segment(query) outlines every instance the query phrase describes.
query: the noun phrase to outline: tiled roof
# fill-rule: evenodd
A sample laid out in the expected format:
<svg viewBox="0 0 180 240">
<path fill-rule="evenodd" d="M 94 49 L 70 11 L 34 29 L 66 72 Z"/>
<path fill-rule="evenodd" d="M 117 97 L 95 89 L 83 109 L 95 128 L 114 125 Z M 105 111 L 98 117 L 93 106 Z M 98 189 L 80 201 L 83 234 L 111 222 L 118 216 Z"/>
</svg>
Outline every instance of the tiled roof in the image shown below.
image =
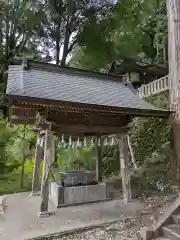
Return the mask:
<svg viewBox="0 0 180 240">
<path fill-rule="evenodd" d="M 104 74 L 89 73 L 86 71 L 75 70 L 61 67 L 59 67 L 57 72 L 57 66 L 52 67 L 52 64 L 47 64 L 40 63 L 32 65 L 29 69 L 24 69 L 23 65 L 10 65 L 9 70 L 7 88 L 6 95 L 13 95 L 42 99 L 62 101 L 77 103 L 90 104 L 102 106 L 131 109 L 139 109 L 141 112 L 150 110 L 156 113 L 161 112 L 164 114 L 169 112 L 156 107 L 144 101 L 134 94 L 130 89 L 121 82 L 121 77 L 116 77 Z"/>
</svg>

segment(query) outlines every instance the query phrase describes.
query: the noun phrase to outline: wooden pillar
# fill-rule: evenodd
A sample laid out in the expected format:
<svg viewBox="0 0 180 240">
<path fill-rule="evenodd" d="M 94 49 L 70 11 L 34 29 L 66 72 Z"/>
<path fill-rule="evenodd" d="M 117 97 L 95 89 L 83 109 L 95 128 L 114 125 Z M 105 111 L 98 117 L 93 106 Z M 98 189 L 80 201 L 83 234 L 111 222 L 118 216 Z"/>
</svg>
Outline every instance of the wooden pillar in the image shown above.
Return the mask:
<svg viewBox="0 0 180 240">
<path fill-rule="evenodd" d="M 38 214 L 39 217 L 49 216 L 48 208 L 49 190 L 49 175 L 50 169 L 54 161 L 55 153 L 55 143 L 53 133 L 50 131 L 46 130 L 45 138 L 44 151 L 43 169 L 41 187 L 41 202 L 40 211 Z"/>
<path fill-rule="evenodd" d="M 40 188 L 40 164 L 42 156 L 43 150 L 43 140 L 44 140 L 43 138 L 39 136 L 39 133 L 37 136 L 36 146 L 36 150 L 34 163 L 33 176 L 32 185 L 32 189 L 31 196 L 35 196 L 38 195 L 38 192 Z"/>
<path fill-rule="evenodd" d="M 180 1 L 178 0 L 167 0 L 168 24 L 168 41 L 169 45 L 168 54 L 169 70 L 170 92 L 169 90 L 170 96 L 170 101 L 171 109 L 175 111 L 175 112 L 174 116 L 172 120 L 173 136 L 173 142 L 174 148 L 173 155 L 171 159 L 171 167 L 170 167 L 172 178 L 175 180 L 179 178 L 180 166 L 180 152 L 179 148 L 180 144 Z"/>
<path fill-rule="evenodd" d="M 97 149 L 97 153 L 96 166 L 96 178 L 98 182 L 102 182 L 103 171 L 102 168 L 102 139 L 101 137 L 97 137 L 96 145 Z"/>
<path fill-rule="evenodd" d="M 122 183 L 123 199 L 126 204 L 128 200 L 131 200 L 131 189 L 130 180 L 130 176 L 128 172 L 128 146 L 127 142 L 126 135 L 127 134 L 123 133 L 119 135 L 118 136 L 119 154 L 120 162 L 121 172 L 120 170 L 120 175 L 122 179 Z"/>
</svg>

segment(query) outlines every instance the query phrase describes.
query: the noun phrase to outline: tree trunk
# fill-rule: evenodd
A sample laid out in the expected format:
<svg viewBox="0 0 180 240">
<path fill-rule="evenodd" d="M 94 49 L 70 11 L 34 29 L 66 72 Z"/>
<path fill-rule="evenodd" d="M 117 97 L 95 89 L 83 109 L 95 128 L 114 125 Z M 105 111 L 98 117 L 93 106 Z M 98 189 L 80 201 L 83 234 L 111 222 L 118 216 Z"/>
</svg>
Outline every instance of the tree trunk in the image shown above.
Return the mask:
<svg viewBox="0 0 180 240">
<path fill-rule="evenodd" d="M 56 65 L 59 65 L 60 61 L 60 24 L 59 24 L 56 29 Z"/>
<path fill-rule="evenodd" d="M 60 43 L 57 39 L 56 44 L 56 65 L 59 65 L 60 59 Z"/>
<path fill-rule="evenodd" d="M 24 186 L 24 167 L 25 159 L 23 159 L 23 162 L 21 168 L 20 182 L 20 188 L 22 189 Z"/>
<path fill-rule="evenodd" d="M 168 20 L 168 27 L 169 49 L 169 69 L 170 91 L 170 100 L 171 108 L 176 111 L 175 112 L 172 122 L 173 133 L 174 151 L 174 155 L 171 162 L 171 168 L 172 176 L 175 180 L 176 179 L 178 178 L 179 167 L 180 161 L 180 153 L 179 149 L 180 141 L 180 1 L 178 0 L 168 0 L 167 2 Z"/>
<path fill-rule="evenodd" d="M 68 53 L 68 51 L 70 36 L 68 26 L 68 25 L 67 23 L 66 29 L 64 41 L 63 54 L 61 62 L 61 65 L 64 66 L 66 65 L 66 61 Z"/>
<path fill-rule="evenodd" d="M 3 156 L 4 155 L 0 156 L 0 174 L 3 174 L 4 172 L 4 160 Z M 3 150 L 4 150 L 4 149 L 3 148 Z"/>
</svg>

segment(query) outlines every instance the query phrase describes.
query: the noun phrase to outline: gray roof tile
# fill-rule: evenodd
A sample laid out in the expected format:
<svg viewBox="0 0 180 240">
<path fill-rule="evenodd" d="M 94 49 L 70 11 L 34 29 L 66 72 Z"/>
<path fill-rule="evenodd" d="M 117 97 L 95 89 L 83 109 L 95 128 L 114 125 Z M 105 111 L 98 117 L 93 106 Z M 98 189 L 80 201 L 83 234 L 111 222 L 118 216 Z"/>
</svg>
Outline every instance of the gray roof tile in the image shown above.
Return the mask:
<svg viewBox="0 0 180 240">
<path fill-rule="evenodd" d="M 126 86 L 120 81 L 115 80 L 109 76 L 109 79 L 104 79 L 104 78 L 85 75 L 72 74 L 71 72 L 65 71 L 51 71 L 43 69 L 35 69 L 31 68 L 25 71 L 20 65 L 13 65 L 9 67 L 8 81 L 6 95 L 17 95 L 43 99 L 56 100 L 71 102 L 75 103 L 92 104 L 101 105 L 111 107 L 128 108 L 133 109 L 148 110 L 152 110 L 156 111 L 161 110 L 150 104 L 144 101 L 137 96 Z"/>
</svg>

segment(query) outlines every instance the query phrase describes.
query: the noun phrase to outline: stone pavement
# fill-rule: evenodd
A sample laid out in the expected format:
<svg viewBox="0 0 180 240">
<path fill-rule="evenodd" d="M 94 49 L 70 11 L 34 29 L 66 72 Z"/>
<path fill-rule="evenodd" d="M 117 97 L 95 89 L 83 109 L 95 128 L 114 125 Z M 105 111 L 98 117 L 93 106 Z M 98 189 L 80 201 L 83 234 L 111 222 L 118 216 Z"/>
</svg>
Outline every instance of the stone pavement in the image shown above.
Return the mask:
<svg viewBox="0 0 180 240">
<path fill-rule="evenodd" d="M 121 200 L 117 200 L 109 201 L 98 203 L 88 204 L 57 209 L 58 210 L 53 209 L 52 205 L 50 204 L 50 209 L 53 213 L 50 217 L 42 218 L 37 218 L 37 213 L 40 208 L 40 197 L 29 197 L 29 193 L 19 193 L 17 194 L 13 194 L 7 195 L 7 205 L 8 207 L 4 216 L 0 215 L 0 240 L 24 240 L 39 236 L 43 236 L 49 234 L 57 233 L 90 226 L 93 225 L 95 226 L 104 223 L 116 221 L 130 217 L 134 216 L 138 216 L 141 211 L 141 204 L 137 201 L 132 201 L 127 204 L 123 204 Z"/>
</svg>

